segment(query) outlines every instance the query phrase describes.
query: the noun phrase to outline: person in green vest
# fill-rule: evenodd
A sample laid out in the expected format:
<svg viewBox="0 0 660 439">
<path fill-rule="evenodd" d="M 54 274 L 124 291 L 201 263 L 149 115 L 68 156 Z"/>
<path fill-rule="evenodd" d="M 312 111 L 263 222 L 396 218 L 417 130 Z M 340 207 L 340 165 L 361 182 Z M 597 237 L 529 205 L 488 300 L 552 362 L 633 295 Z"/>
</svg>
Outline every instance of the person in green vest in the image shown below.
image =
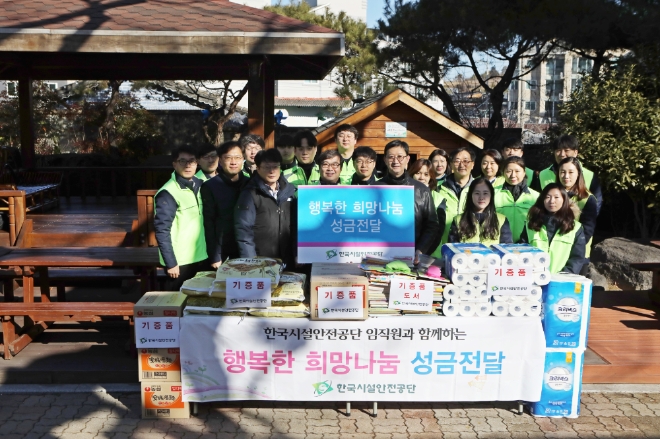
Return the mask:
<svg viewBox="0 0 660 439">
<path fill-rule="evenodd" d="M 377 153 L 371 148 L 366 146 L 362 146 L 356 148 L 353 154 L 353 162 L 355 170 L 351 180 L 351 185 L 373 185 L 377 184 L 377 179 L 374 172 L 377 158 Z"/>
<path fill-rule="evenodd" d="M 317 150 L 317 142 L 316 138 L 310 130 L 304 130 L 297 133 L 294 137 L 295 155 L 297 163 L 294 167 L 288 169 L 282 172 L 283 177 L 297 189 L 299 185 L 318 185 L 320 182 L 320 169 L 315 161 Z"/>
<path fill-rule="evenodd" d="M 586 258 L 590 258 L 591 241 L 594 234 L 598 214 L 596 198 L 587 189 L 579 160 L 573 157 L 568 157 L 559 162 L 559 182 L 566 190 L 571 200 L 571 205 L 574 209 L 575 219 L 580 221 L 582 225 L 587 243 L 586 248 Z"/>
<path fill-rule="evenodd" d="M 564 272 L 579 274 L 586 262 L 585 257 L 586 242 L 583 227 L 575 218 L 573 211 L 570 206 L 570 197 L 561 184 L 557 183 L 549 183 L 542 191 L 538 199 L 529 212 L 527 222 L 521 236 L 521 242 L 528 243 L 550 254 L 550 266 L 548 270 L 552 273 Z"/>
<path fill-rule="evenodd" d="M 514 243 L 508 221 L 504 215 L 496 212 L 494 201 L 494 189 L 487 177 L 479 177 L 473 181 L 468 190 L 466 206 L 463 213 L 454 217 L 451 226 L 449 234 L 449 243 L 459 242 L 482 243 L 488 246 L 499 243 Z"/>
<path fill-rule="evenodd" d="M 503 159 L 501 154 L 496 149 L 488 149 L 483 152 L 480 163 L 480 167 L 482 172 L 482 176 L 486 178 L 490 182 L 493 187 L 498 187 L 503 185 L 505 180 L 502 174 L 502 169 L 501 167 Z"/>
<path fill-rule="evenodd" d="M 447 171 L 449 167 L 449 162 L 450 158 L 448 153 L 443 149 L 436 149 L 429 155 L 429 160 L 432 164 L 436 175 L 437 186 L 443 185 L 447 175 Z"/>
<path fill-rule="evenodd" d="M 216 175 L 219 163 L 219 157 L 215 146 L 209 143 L 205 143 L 198 149 L 199 165 L 199 169 L 194 176 L 200 179 L 203 183 Z"/>
<path fill-rule="evenodd" d="M 335 131 L 335 140 L 337 149 L 342 157 L 342 169 L 340 177 L 340 184 L 345 185 L 350 185 L 355 169 L 354 164 L 352 159 L 359 135 L 358 130 L 353 126 L 349 124 L 341 124 Z"/>
<path fill-rule="evenodd" d="M 505 180 L 503 185 L 495 189 L 495 205 L 497 212 L 503 214 L 508 219 L 511 229 L 514 242 L 518 242 L 522 233 L 529 209 L 533 206 L 540 194 L 527 186 L 527 177 L 525 171 L 525 163 L 522 157 L 512 156 L 505 160 L 503 169 Z"/>
<path fill-rule="evenodd" d="M 579 143 L 577 137 L 570 135 L 561 135 L 553 142 L 553 152 L 555 164 L 541 171 L 532 186 L 536 190 L 542 190 L 546 185 L 557 181 L 557 174 L 559 163 L 564 159 L 568 157 L 578 158 L 579 150 Z M 602 206 L 603 199 L 601 185 L 599 179 L 593 172 L 582 166 L 582 173 L 586 186 L 589 191 L 597 200 L 598 214 Z"/>
<path fill-rule="evenodd" d="M 438 180 L 437 180 L 434 168 L 430 160 L 424 159 L 418 159 L 412 164 L 408 170 L 408 174 L 414 179 L 425 185 L 429 188 L 438 219 L 439 224 L 445 224 L 445 211 L 443 207 L 440 207 L 442 200 L 437 189 Z M 431 249 L 434 249 L 437 247 L 442 234 L 439 234 Z"/>
<path fill-rule="evenodd" d="M 206 249 L 203 218 L 203 207 L 200 191 L 202 181 L 194 176 L 197 165 L 197 151 L 190 146 L 182 146 L 172 152 L 172 162 L 174 170 L 170 179 L 160 188 L 155 197 L 154 222 L 155 235 L 159 251 L 160 263 L 165 267 L 168 277 L 165 287 L 167 291 L 178 291 L 184 281 L 194 277 L 196 273 L 206 268 L 207 253 Z"/>
<path fill-rule="evenodd" d="M 474 162 L 476 158 L 475 152 L 471 149 L 467 147 L 460 147 L 452 152 L 450 159 L 450 164 L 452 172 L 438 188 L 439 197 L 436 198 L 438 204 L 437 208 L 445 211 L 445 227 L 439 244 L 433 253 L 434 257 L 441 258 L 441 246 L 448 242 L 449 231 L 453 218 L 463 212 L 466 202 L 468 189 L 473 180 L 471 173 L 474 167 Z"/>
<path fill-rule="evenodd" d="M 502 144 L 502 157 L 504 161 L 510 157 L 523 157 L 524 153 L 524 145 L 520 138 L 512 137 L 505 140 Z M 535 172 L 529 168 L 525 168 L 525 173 L 527 177 L 528 186 L 529 184 L 530 186 L 535 176 Z"/>
<path fill-rule="evenodd" d="M 275 142 L 275 146 L 278 150 L 282 156 L 282 160 L 281 169 L 283 172 L 289 169 L 294 167 L 296 165 L 295 152 L 294 140 L 292 136 L 285 134 L 280 136 L 279 136 Z"/>
<path fill-rule="evenodd" d="M 245 160 L 242 172 L 248 178 L 252 176 L 256 169 L 255 157 L 257 153 L 265 148 L 265 144 L 264 140 L 261 136 L 254 134 L 247 134 L 240 137 L 239 141 Z"/>
<path fill-rule="evenodd" d="M 341 185 L 340 174 L 343 162 L 342 161 L 342 157 L 337 150 L 331 149 L 322 152 L 317 158 L 317 162 L 321 170 L 320 185 Z"/>
</svg>

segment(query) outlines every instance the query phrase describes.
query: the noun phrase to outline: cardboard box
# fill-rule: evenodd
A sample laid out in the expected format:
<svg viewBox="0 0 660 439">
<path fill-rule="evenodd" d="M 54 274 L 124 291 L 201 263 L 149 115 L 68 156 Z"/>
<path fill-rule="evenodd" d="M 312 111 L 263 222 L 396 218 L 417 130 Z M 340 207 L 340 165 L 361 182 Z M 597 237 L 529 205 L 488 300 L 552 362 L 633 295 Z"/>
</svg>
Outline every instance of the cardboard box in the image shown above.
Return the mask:
<svg viewBox="0 0 660 439">
<path fill-rule="evenodd" d="M 162 382 L 146 381 L 141 383 L 141 397 L 142 419 L 169 418 L 190 418 L 190 410 L 189 403 L 183 401 L 182 394 L 182 382 Z"/>
<path fill-rule="evenodd" d="M 151 381 L 176 382 L 181 381 L 181 375 L 180 352 L 179 348 L 142 348 L 138 350 L 139 381 Z"/>
<path fill-rule="evenodd" d="M 173 292 L 171 291 L 163 292 L 154 291 L 145 293 L 135 305 L 134 310 L 134 318 L 147 317 L 181 317 L 187 296 L 179 291 Z"/>
<path fill-rule="evenodd" d="M 363 318 L 351 320 L 366 320 L 368 317 L 368 280 L 363 271 L 359 268 L 358 264 L 336 263 L 314 263 L 312 266 L 310 284 L 310 316 L 312 320 L 319 320 L 318 315 L 318 298 L 317 291 L 318 287 L 353 286 L 363 286 L 363 308 L 364 306 Z"/>
</svg>

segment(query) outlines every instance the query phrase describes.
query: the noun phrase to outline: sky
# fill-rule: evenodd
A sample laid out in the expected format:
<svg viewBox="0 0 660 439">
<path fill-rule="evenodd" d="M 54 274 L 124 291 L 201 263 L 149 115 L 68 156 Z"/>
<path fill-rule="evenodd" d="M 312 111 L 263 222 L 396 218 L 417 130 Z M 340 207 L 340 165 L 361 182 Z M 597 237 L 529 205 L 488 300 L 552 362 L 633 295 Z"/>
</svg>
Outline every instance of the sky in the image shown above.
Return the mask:
<svg viewBox="0 0 660 439">
<path fill-rule="evenodd" d="M 367 13 L 367 25 L 371 28 L 376 28 L 378 19 L 383 18 L 383 12 L 385 5 L 385 0 L 368 0 Z"/>
</svg>

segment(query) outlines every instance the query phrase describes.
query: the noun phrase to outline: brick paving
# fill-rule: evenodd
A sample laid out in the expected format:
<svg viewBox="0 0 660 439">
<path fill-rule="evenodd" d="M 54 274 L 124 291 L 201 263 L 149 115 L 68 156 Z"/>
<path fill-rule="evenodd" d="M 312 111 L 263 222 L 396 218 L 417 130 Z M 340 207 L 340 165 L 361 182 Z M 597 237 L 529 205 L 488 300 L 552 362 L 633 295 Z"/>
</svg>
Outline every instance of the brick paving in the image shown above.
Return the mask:
<svg viewBox="0 0 660 439">
<path fill-rule="evenodd" d="M 562 438 L 660 438 L 660 393 L 584 393 L 582 399 L 581 417 L 574 419 L 534 418 L 528 414 L 518 415 L 513 403 L 379 403 L 377 417 L 370 416 L 371 403 L 353 403 L 350 417 L 344 414 L 345 404 L 293 403 L 218 403 L 200 404 L 198 416 L 180 420 L 140 420 L 140 399 L 137 393 L 110 391 L 106 393 L 0 394 L 0 439 L 47 438 L 133 438 L 140 439 L 173 438 L 280 438 L 284 439 L 419 438 L 439 439 Z"/>
</svg>

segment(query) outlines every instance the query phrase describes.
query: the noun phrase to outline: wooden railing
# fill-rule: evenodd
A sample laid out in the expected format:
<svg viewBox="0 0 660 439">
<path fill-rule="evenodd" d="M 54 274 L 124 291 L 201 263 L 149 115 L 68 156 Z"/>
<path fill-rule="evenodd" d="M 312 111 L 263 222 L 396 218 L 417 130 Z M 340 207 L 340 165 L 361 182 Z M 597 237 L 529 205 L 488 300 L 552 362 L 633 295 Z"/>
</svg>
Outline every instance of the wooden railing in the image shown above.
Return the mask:
<svg viewBox="0 0 660 439">
<path fill-rule="evenodd" d="M 155 235 L 154 222 L 154 200 L 157 190 L 137 190 L 138 216 L 137 224 L 138 236 L 138 245 L 142 247 L 153 247 L 157 246 Z"/>
<path fill-rule="evenodd" d="M 8 242 L 2 242 L 2 244 L 15 245 L 19 233 L 22 228 L 25 221 L 26 211 L 26 202 L 25 191 L 19 190 L 0 190 L 0 212 L 7 212 L 8 225 L 8 229 L 0 234 L 1 239 L 3 234 L 6 240 L 8 233 Z"/>
</svg>

